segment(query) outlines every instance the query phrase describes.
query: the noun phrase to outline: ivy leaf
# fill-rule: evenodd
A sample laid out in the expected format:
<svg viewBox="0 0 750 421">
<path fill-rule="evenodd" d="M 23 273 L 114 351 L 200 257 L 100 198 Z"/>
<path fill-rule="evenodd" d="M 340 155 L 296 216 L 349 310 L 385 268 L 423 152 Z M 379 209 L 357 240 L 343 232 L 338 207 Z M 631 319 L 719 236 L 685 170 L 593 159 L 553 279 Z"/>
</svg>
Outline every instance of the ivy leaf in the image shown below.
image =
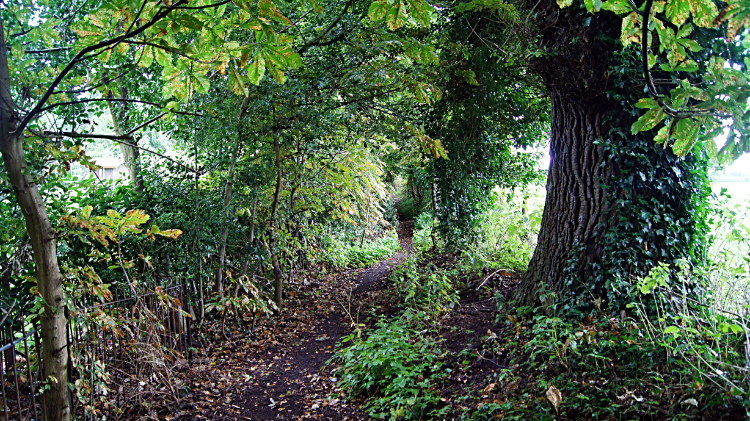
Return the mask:
<svg viewBox="0 0 750 421">
<path fill-rule="evenodd" d="M 256 56 L 255 60 L 250 66 L 248 73 L 248 77 L 250 82 L 257 86 L 265 75 L 266 65 L 266 61 L 263 55 L 259 52 Z"/>
</svg>

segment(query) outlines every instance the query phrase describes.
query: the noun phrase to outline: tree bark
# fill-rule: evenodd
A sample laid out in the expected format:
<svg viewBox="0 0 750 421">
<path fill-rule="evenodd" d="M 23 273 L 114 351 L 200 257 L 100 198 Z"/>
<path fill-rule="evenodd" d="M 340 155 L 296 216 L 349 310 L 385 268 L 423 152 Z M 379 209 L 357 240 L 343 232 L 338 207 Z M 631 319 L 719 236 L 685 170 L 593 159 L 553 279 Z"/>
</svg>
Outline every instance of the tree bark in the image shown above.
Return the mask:
<svg viewBox="0 0 750 421">
<path fill-rule="evenodd" d="M 283 276 L 277 253 L 277 239 L 276 232 L 277 223 L 276 219 L 280 202 L 280 196 L 283 180 L 283 170 L 280 151 L 280 143 L 277 129 L 274 126 L 273 133 L 273 144 L 275 155 L 275 163 L 277 170 L 277 178 L 270 218 L 269 235 L 269 251 L 271 255 L 273 269 L 274 283 L 274 299 L 277 306 L 280 307 L 283 301 L 282 295 L 283 289 Z"/>
<path fill-rule="evenodd" d="M 540 23 L 543 27 L 540 47 L 557 52 L 532 63 L 532 69 L 540 75 L 550 95 L 551 104 L 550 163 L 546 188 L 547 192 L 537 245 L 523 281 L 514 292 L 514 297 L 520 305 L 536 305 L 547 295 L 540 291 L 548 291 L 558 294 L 568 287 L 565 283 L 571 260 L 577 261 L 575 276 L 584 281 L 592 265 L 600 261 L 607 199 L 601 184 L 612 170 L 602 148 L 593 142 L 608 135 L 610 125 L 605 123 L 617 107 L 616 103 L 608 98 L 606 91 L 611 88 L 610 64 L 614 45 L 601 40 L 600 33 L 616 33 L 619 27 L 607 29 L 605 20 L 598 13 L 587 26 L 582 25 L 583 14 L 573 6 L 561 11 L 554 1 L 547 1 L 542 6 Z"/>
<path fill-rule="evenodd" d="M 16 133 L 18 120 L 10 88 L 10 79 L 3 23 L 0 20 L 0 150 L 16 199 L 23 214 L 33 250 L 37 287 L 44 301 L 44 311 L 41 317 L 41 334 L 43 342 L 42 354 L 44 383 L 49 387 L 42 395 L 44 412 L 44 418 L 49 421 L 68 421 L 71 416 L 68 382 L 68 347 L 66 331 L 67 320 L 64 313 L 64 295 L 62 279 L 57 259 L 56 244 L 56 234 L 50 222 L 44 202 L 28 167 L 23 147 L 22 133 Z"/>
<path fill-rule="evenodd" d="M 605 193 L 600 181 L 606 177 L 607 167 L 602 165 L 605 160 L 603 149 L 593 143 L 606 133 L 602 126 L 602 119 L 613 106 L 605 101 L 575 102 L 555 91 L 551 91 L 552 113 L 551 119 L 550 164 L 547 181 L 547 193 L 537 245 L 524 280 L 515 293 L 523 305 L 534 305 L 538 298 L 537 290 L 544 288 L 557 294 L 564 289 L 565 270 L 570 258 L 580 259 L 576 276 L 586 277 L 586 269 L 601 258 L 600 225 L 603 221 L 606 208 Z M 576 255 L 579 249 L 584 250 L 582 255 Z"/>
<path fill-rule="evenodd" d="M 140 151 L 137 147 L 137 140 L 133 139 L 130 144 L 118 142 L 123 158 L 125 166 L 128 170 L 130 179 L 135 191 L 139 192 L 143 191 L 144 185 L 140 165 Z M 110 100 L 108 104 L 115 132 L 118 136 L 122 136 L 126 134 L 127 123 L 129 119 L 129 106 L 127 102 L 121 103 L 116 103 Z M 120 99 L 129 99 L 127 88 L 118 82 L 120 93 Z M 109 96 L 114 96 L 110 91 Z"/>
<path fill-rule="evenodd" d="M 232 198 L 232 194 L 234 178 L 234 172 L 239 153 L 241 140 L 240 129 L 241 123 L 245 116 L 249 102 L 249 97 L 245 96 L 241 105 L 237 128 L 237 138 L 235 146 L 228 169 L 227 179 L 226 179 L 223 198 L 223 209 L 227 218 L 229 215 L 229 205 Z M 218 265 L 214 282 L 214 292 L 219 294 L 220 298 L 223 298 L 223 277 L 226 258 L 226 245 L 228 238 L 228 225 L 225 223 L 222 229 L 220 243 L 218 253 Z"/>
<path fill-rule="evenodd" d="M 562 10 L 551 0 L 541 8 L 541 47 L 554 53 L 532 63 L 532 69 L 540 75 L 551 97 L 551 119 L 550 164 L 547 183 L 547 194 L 537 245 L 526 275 L 512 296 L 518 304 L 533 306 L 541 302 L 549 308 L 563 296 L 568 304 L 600 307 L 605 300 L 614 312 L 619 312 L 627 301 L 621 290 L 639 276 L 644 276 L 657 261 L 672 264 L 680 259 L 697 259 L 703 241 L 706 214 L 700 201 L 706 198 L 706 170 L 699 157 L 692 155 L 682 159 L 653 141 L 655 130 L 631 135 L 630 126 L 640 114 L 633 105 L 644 95 L 639 63 L 626 56 L 616 56 L 614 39 L 619 37 L 618 19 L 611 14 L 600 13 L 593 16 L 581 8 L 571 7 Z"/>
</svg>

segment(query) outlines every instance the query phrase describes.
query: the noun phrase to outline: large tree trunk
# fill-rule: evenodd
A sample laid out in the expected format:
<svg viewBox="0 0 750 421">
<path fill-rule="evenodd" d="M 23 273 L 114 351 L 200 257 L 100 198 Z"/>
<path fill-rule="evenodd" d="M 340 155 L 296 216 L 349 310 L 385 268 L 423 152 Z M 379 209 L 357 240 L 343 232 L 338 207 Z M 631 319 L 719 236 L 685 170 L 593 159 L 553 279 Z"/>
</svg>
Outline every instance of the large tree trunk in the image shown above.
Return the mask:
<svg viewBox="0 0 750 421">
<path fill-rule="evenodd" d="M 23 138 L 21 133 L 16 133 L 17 118 L 10 89 L 10 80 L 3 24 L 0 20 L 0 149 L 5 167 L 17 201 L 24 216 L 34 255 L 36 282 L 39 292 L 44 301 L 44 311 L 41 317 L 41 334 L 43 342 L 43 380 L 48 388 L 42 395 L 45 420 L 51 421 L 70 420 L 70 398 L 68 386 L 68 352 L 62 278 L 58 264 L 56 250 L 56 234 L 49 220 L 43 200 L 32 176 L 29 171 L 23 148 Z"/>
<path fill-rule="evenodd" d="M 537 245 L 526 275 L 513 296 L 521 305 L 534 305 L 548 297 L 539 291 L 549 291 L 557 295 L 570 286 L 566 284 L 572 276 L 582 281 L 589 277 L 591 268 L 601 261 L 607 194 L 601 184 L 612 169 L 602 147 L 594 144 L 595 140 L 608 136 L 610 126 L 605 123 L 618 106 L 607 97 L 606 90 L 611 88 L 610 64 L 614 45 L 601 40 L 600 34 L 608 32 L 616 36 L 619 27 L 605 28 L 607 20 L 602 18 L 603 13 L 591 18 L 589 25 L 585 26 L 581 22 L 586 15 L 573 6 L 561 11 L 553 0 L 543 3 L 540 23 L 544 28 L 542 32 L 541 47 L 556 52 L 533 63 L 532 67 L 541 77 L 550 94 L 551 110 L 550 166 L 548 174 L 546 200 Z"/>
<path fill-rule="evenodd" d="M 630 126 L 640 113 L 633 105 L 644 94 L 639 64 L 630 57 L 614 55 L 615 43 L 619 33 L 618 18 L 606 13 L 591 15 L 579 8 L 570 7 L 562 11 L 550 0 L 541 10 L 543 28 L 540 47 L 555 52 L 533 63 L 531 68 L 540 74 L 550 94 L 552 112 L 551 119 L 550 165 L 547 184 L 547 195 L 537 246 L 524 279 L 513 295 L 520 305 L 552 304 L 563 298 L 568 304 L 600 307 L 606 301 L 615 313 L 620 311 L 628 299 L 623 294 L 635 277 L 645 275 L 656 262 L 673 263 L 682 258 L 697 259 L 704 238 L 705 212 L 699 202 L 707 195 L 705 166 L 694 155 L 680 160 L 669 150 L 653 142 L 654 131 L 631 135 Z"/>
<path fill-rule="evenodd" d="M 603 148 L 593 142 L 607 133 L 602 127 L 602 119 L 613 106 L 605 100 L 574 101 L 558 92 L 551 91 L 552 113 L 551 124 L 550 161 L 547 183 L 547 193 L 537 246 L 524 281 L 516 291 L 516 296 L 525 305 L 534 305 L 538 297 L 537 290 L 542 286 L 557 294 L 565 288 L 564 282 L 569 258 L 577 259 L 578 263 L 574 276 L 586 277 L 588 269 L 601 258 L 601 226 L 606 208 L 605 192 L 600 183 L 609 169 L 603 165 L 605 158 Z"/>
</svg>

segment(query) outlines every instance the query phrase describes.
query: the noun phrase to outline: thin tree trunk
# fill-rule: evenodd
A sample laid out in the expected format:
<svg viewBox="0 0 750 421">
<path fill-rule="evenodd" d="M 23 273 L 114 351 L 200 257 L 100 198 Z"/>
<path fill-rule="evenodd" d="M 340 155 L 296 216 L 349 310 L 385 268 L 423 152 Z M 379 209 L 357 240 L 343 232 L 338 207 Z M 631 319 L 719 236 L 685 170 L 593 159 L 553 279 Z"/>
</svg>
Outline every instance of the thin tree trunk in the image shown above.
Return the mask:
<svg viewBox="0 0 750 421">
<path fill-rule="evenodd" d="M 57 259 L 56 242 L 56 234 L 50 222 L 43 199 L 29 170 L 24 153 L 22 133 L 15 133 L 17 125 L 17 118 L 13 100 L 10 90 L 10 79 L 3 24 L 0 19 L 0 149 L 7 173 L 17 201 L 24 216 L 34 255 L 36 281 L 39 292 L 44 301 L 41 323 L 43 374 L 45 384 L 48 388 L 42 395 L 45 421 L 68 421 L 71 416 L 68 382 L 68 347 L 66 331 L 67 320 L 64 311 L 64 295 L 62 279 Z"/>
<path fill-rule="evenodd" d="M 136 146 L 120 142 L 119 145 L 125 165 L 128 170 L 130 179 L 135 191 L 143 192 L 144 185 L 140 165 L 140 151 L 137 147 L 137 140 L 133 139 L 130 143 Z M 127 102 L 117 103 L 109 100 L 108 105 L 112 119 L 114 129 L 117 135 L 122 136 L 126 133 L 127 126 L 129 118 L 129 106 Z M 129 99 L 127 88 L 118 82 L 120 93 L 119 99 Z M 113 96 L 110 92 L 109 97 Z"/>
<path fill-rule="evenodd" d="M 225 213 L 225 217 L 229 217 L 229 205 L 232 198 L 232 194 L 234 178 L 234 171 L 241 145 L 241 137 L 239 132 L 240 128 L 240 124 L 244 117 L 249 103 L 249 97 L 245 96 L 241 106 L 237 129 L 237 138 L 234 151 L 228 168 L 228 172 L 224 190 L 223 203 L 223 209 Z M 219 294 L 220 298 L 224 298 L 224 292 L 223 279 L 226 256 L 226 245 L 228 238 L 229 225 L 225 222 L 221 232 L 220 243 L 218 253 L 218 265 L 214 282 L 214 292 Z"/>
<path fill-rule="evenodd" d="M 283 170 L 281 158 L 279 138 L 277 129 L 274 126 L 273 133 L 273 144 L 275 155 L 275 163 L 277 170 L 277 177 L 275 190 L 270 217 L 269 242 L 269 251 L 271 255 L 274 277 L 274 299 L 278 307 L 282 306 L 283 274 L 279 263 L 278 254 L 276 249 L 277 243 L 276 230 L 277 226 L 276 219 L 280 200 L 280 196 L 283 180 Z"/>
<path fill-rule="evenodd" d="M 438 207 L 437 200 L 437 196 L 438 188 L 437 183 L 433 177 L 433 181 L 431 184 L 432 192 L 431 197 L 432 195 L 432 223 L 431 232 L 432 248 L 435 249 L 436 247 L 436 238 L 437 234 L 435 224 L 435 219 L 436 221 Z"/>
</svg>

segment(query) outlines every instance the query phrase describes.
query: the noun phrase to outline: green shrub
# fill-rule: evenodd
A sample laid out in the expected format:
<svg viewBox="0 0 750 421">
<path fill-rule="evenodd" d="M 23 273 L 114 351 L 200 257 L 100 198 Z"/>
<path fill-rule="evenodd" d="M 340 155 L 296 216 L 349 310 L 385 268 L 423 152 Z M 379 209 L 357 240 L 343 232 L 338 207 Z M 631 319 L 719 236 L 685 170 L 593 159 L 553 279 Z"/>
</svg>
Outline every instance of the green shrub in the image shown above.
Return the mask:
<svg viewBox="0 0 750 421">
<path fill-rule="evenodd" d="M 429 201 L 425 200 L 421 203 L 417 203 L 412 197 L 400 199 L 397 206 L 398 215 L 401 220 L 412 220 L 425 211 L 429 207 L 430 203 Z"/>
<path fill-rule="evenodd" d="M 340 237 L 329 236 L 324 239 L 320 259 L 323 262 L 335 268 L 356 267 L 365 267 L 373 264 L 390 256 L 400 249 L 400 244 L 395 231 L 391 230 L 381 237 L 373 241 L 365 241 L 360 247 L 359 242 L 353 245 L 350 241 Z"/>
<path fill-rule="evenodd" d="M 381 319 L 372 333 L 365 340 L 355 340 L 355 333 L 344 338 L 343 343 L 353 341 L 352 345 L 342 350 L 337 356 L 343 363 L 339 370 L 342 390 L 346 391 L 348 398 L 361 397 L 367 398 L 364 408 L 372 418 L 379 419 L 434 419 L 442 412 L 436 408 L 440 397 L 435 393 L 434 385 L 447 374 L 441 367 L 438 343 L 413 327 L 414 323 L 410 313 L 389 322 Z"/>
<path fill-rule="evenodd" d="M 504 268 L 521 272 L 526 269 L 533 253 L 541 221 L 542 209 L 539 193 L 531 195 L 525 199 L 509 192 L 499 195 L 492 209 L 482 214 L 477 240 L 470 245 L 464 252 L 464 262 L 472 269 L 495 268 Z"/>
<path fill-rule="evenodd" d="M 394 284 L 405 306 L 410 309 L 424 312 L 429 317 L 433 318 L 446 312 L 458 302 L 458 294 L 444 270 L 438 269 L 430 265 L 417 269 L 419 259 L 415 256 L 411 256 L 393 270 L 390 279 Z"/>
<path fill-rule="evenodd" d="M 736 280 L 736 272 L 725 273 L 716 265 L 710 271 L 700 268 L 693 268 L 683 260 L 675 275 L 668 265 L 662 264 L 652 269 L 649 275 L 639 280 L 638 287 L 644 298 L 634 306 L 651 340 L 665 348 L 669 355 L 673 355 L 691 371 L 694 377 L 731 396 L 736 396 L 746 404 L 750 402 L 750 305 L 748 299 L 750 291 L 746 282 L 732 292 L 734 299 L 729 300 L 725 290 L 728 283 Z M 656 312 L 648 312 L 648 308 L 655 308 Z M 653 305 L 644 301 L 653 300 Z"/>
<path fill-rule="evenodd" d="M 433 244 L 433 235 L 437 236 L 438 234 L 435 228 L 435 220 L 431 212 L 422 212 L 415 220 L 413 236 L 413 246 L 415 250 L 422 252 L 432 248 L 434 246 L 441 247 L 443 244 L 438 237 L 438 240 L 437 244 Z"/>
</svg>

